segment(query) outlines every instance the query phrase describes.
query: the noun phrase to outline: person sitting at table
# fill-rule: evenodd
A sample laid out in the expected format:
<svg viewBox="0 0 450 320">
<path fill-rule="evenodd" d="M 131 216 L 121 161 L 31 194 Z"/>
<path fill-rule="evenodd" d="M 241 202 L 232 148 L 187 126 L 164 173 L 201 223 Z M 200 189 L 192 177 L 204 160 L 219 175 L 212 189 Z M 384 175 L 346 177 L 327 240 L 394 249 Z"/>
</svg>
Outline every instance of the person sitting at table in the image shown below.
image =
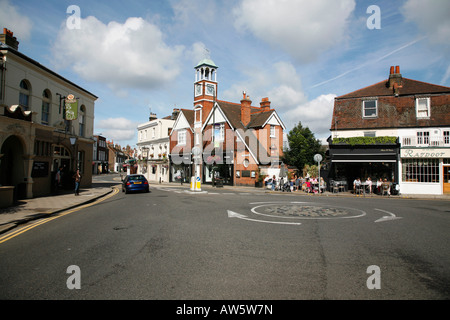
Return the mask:
<svg viewBox="0 0 450 320">
<path fill-rule="evenodd" d="M 383 193 L 382 192 L 382 182 L 383 184 L 382 178 L 378 178 L 380 179 L 378 180 L 376 186 L 378 195 L 379 194 Z"/>
<path fill-rule="evenodd" d="M 370 177 L 368 177 L 365 183 L 365 185 L 367 189 L 370 194 L 372 193 L 372 181 Z"/>
<path fill-rule="evenodd" d="M 391 185 L 390 182 L 388 182 L 386 178 L 385 178 L 382 184 L 382 190 L 386 190 L 387 190 L 387 192 L 389 196 L 391 195 L 390 188 Z M 382 195 L 384 192 L 382 191 Z"/>
<path fill-rule="evenodd" d="M 305 183 L 306 187 L 305 189 L 306 193 L 310 193 L 311 191 L 311 183 L 309 178 L 307 178 Z"/>
<path fill-rule="evenodd" d="M 360 190 L 361 185 L 361 181 L 359 177 L 358 177 L 354 180 L 353 185 L 353 187 L 356 194 L 357 189 L 358 190 Z"/>
<path fill-rule="evenodd" d="M 326 183 L 323 178 L 322 176 L 320 179 L 319 188 L 319 192 L 322 193 L 326 190 Z"/>
</svg>

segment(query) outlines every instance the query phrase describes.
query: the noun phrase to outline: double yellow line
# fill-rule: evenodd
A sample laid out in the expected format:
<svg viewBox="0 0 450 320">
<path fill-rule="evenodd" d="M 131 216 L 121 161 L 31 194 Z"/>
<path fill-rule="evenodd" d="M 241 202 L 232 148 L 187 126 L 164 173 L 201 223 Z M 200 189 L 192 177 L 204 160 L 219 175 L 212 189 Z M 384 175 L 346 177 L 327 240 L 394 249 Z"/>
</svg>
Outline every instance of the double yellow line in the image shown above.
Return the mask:
<svg viewBox="0 0 450 320">
<path fill-rule="evenodd" d="M 119 189 L 113 186 L 113 192 L 92 202 L 61 213 L 57 215 L 47 218 L 39 220 L 33 223 L 18 229 L 1 237 L 0 238 L 0 244 L 9 240 L 17 236 L 38 226 L 53 220 L 64 216 L 82 209 L 93 205 L 101 202 L 108 199 L 113 196 L 119 193 Z"/>
</svg>

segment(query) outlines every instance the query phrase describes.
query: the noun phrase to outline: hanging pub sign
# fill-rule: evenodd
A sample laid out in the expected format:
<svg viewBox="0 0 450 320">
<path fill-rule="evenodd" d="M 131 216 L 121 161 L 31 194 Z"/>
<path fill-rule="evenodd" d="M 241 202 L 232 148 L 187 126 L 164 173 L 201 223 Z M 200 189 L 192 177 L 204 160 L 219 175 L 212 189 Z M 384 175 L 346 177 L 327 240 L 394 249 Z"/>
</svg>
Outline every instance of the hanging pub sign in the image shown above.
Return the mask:
<svg viewBox="0 0 450 320">
<path fill-rule="evenodd" d="M 76 120 L 78 115 L 78 102 L 76 98 L 75 98 L 73 94 L 69 94 L 65 100 L 65 120 Z"/>
</svg>

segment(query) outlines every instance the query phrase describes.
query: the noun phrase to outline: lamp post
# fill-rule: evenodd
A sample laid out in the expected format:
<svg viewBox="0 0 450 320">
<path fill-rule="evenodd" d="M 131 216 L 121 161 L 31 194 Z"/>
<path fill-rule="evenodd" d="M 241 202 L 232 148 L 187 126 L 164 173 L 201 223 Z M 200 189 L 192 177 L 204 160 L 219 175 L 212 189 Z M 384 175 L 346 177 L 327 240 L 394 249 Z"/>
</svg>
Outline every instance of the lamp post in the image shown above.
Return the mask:
<svg viewBox="0 0 450 320">
<path fill-rule="evenodd" d="M 76 170 L 78 166 L 77 162 L 76 153 L 76 147 L 77 137 L 70 137 L 69 139 L 73 149 L 73 157 L 74 171 Z"/>
</svg>

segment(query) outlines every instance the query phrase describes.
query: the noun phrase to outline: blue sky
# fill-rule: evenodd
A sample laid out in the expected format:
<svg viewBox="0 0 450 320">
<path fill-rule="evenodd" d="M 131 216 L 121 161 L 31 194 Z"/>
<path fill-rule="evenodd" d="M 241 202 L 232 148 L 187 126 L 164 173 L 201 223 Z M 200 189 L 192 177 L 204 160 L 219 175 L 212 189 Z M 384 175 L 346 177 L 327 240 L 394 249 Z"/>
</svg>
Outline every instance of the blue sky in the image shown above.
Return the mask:
<svg viewBox="0 0 450 320">
<path fill-rule="evenodd" d="M 98 96 L 95 108 L 94 133 L 100 133 L 117 143 L 135 145 L 137 141 L 137 125 L 147 121 L 150 111 L 161 117 L 171 114 L 173 108 L 193 108 L 194 66 L 209 52 L 210 57 L 218 66 L 218 99 L 239 103 L 243 90 L 248 93 L 256 107 L 263 97 L 268 97 L 286 125 L 288 131 L 299 122 L 310 128 L 318 139 L 326 139 L 329 135 L 334 97 L 338 96 L 387 79 L 390 66 L 399 65 L 403 77 L 450 87 L 450 0 L 398 0 L 394 1 L 314 0 L 174 0 L 128 1 L 0 0 L 0 27 L 12 30 L 20 43 L 20 51 Z M 72 5 L 78 6 L 80 13 L 79 28 L 68 27 L 67 23 L 77 15 L 66 10 Z"/>
</svg>

